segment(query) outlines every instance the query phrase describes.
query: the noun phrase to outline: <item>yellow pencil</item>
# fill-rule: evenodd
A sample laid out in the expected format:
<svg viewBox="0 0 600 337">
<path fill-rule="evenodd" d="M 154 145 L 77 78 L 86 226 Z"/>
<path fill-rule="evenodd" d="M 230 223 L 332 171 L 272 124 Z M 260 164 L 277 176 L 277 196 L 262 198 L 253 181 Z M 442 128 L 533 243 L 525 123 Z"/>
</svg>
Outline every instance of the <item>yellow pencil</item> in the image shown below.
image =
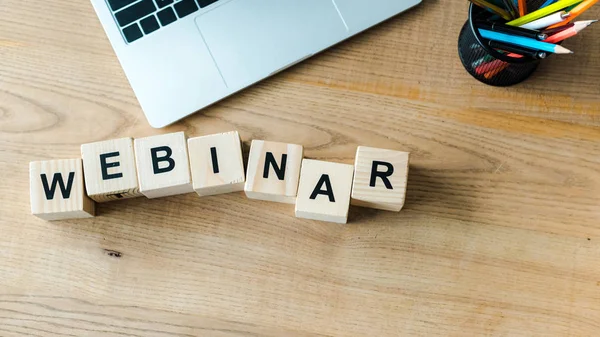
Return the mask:
<svg viewBox="0 0 600 337">
<path fill-rule="evenodd" d="M 492 4 L 485 0 L 470 0 L 472 3 L 482 8 L 491 10 L 491 11 L 500 16 L 506 20 L 512 20 L 512 18 L 510 14 L 505 10 L 493 4 Z"/>
<path fill-rule="evenodd" d="M 507 25 L 516 26 L 520 26 L 528 23 L 532 21 L 537 20 L 565 8 L 575 4 L 581 2 L 581 0 L 560 0 L 560 1 L 533 12 L 514 20 L 508 22 Z"/>
<path fill-rule="evenodd" d="M 590 8 L 600 0 L 587 0 L 582 2 L 571 10 L 569 13 L 570 15 L 568 19 L 562 22 L 556 24 L 549 27 L 547 28 L 554 28 L 566 25 L 567 24 L 575 18 Z"/>
</svg>

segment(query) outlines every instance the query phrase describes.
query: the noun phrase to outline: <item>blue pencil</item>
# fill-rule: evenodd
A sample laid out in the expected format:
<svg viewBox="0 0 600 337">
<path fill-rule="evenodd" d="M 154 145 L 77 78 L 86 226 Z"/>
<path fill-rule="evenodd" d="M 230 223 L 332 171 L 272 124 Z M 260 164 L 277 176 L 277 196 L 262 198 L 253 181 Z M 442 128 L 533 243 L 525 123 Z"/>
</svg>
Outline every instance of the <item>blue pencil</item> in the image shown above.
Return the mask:
<svg viewBox="0 0 600 337">
<path fill-rule="evenodd" d="M 540 9 L 550 5 L 557 1 L 558 0 L 547 0 L 538 8 Z"/>
<path fill-rule="evenodd" d="M 542 42 L 534 39 L 523 37 L 507 34 L 496 32 L 484 29 L 479 29 L 481 36 L 486 39 L 496 41 L 503 42 L 509 44 L 521 46 L 529 49 L 538 50 L 559 54 L 566 54 L 573 52 L 561 46 L 549 43 Z"/>
</svg>

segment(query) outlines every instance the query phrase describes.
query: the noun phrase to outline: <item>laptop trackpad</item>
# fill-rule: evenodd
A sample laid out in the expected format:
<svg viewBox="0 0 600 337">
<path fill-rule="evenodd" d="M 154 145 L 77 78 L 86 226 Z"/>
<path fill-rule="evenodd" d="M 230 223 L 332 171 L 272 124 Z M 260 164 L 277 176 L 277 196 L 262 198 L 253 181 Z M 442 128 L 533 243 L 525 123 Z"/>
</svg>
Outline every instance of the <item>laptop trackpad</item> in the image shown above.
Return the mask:
<svg viewBox="0 0 600 337">
<path fill-rule="evenodd" d="M 212 55 L 228 86 L 232 89 L 242 87 L 257 81 L 276 71 L 313 54 L 348 36 L 347 27 L 332 0 L 234 0 L 196 18 L 196 23 L 210 50 Z"/>
</svg>

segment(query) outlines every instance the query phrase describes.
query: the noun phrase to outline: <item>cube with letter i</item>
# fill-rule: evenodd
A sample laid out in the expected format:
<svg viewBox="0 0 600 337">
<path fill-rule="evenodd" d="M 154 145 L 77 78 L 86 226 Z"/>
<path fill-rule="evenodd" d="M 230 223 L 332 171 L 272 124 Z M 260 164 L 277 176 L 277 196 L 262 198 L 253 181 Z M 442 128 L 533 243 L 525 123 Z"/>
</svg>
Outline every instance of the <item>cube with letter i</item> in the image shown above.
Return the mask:
<svg viewBox="0 0 600 337">
<path fill-rule="evenodd" d="M 229 193 L 239 191 L 243 191 L 245 180 L 245 173 L 244 169 L 240 136 L 237 131 L 205 136 L 188 139 L 188 148 L 190 160 L 190 165 L 194 190 L 201 196 L 205 196 Z"/>
<path fill-rule="evenodd" d="M 304 159 L 302 165 L 297 199 L 295 212 L 296 217 L 317 220 L 339 223 L 343 224 L 347 222 L 354 169 L 352 165 Z"/>
<path fill-rule="evenodd" d="M 355 162 L 355 170 L 352 194 L 352 205 L 399 212 L 404 206 L 407 185 L 409 166 L 409 157 L 410 153 L 392 150 L 364 147 L 359 147 L 357 151 Z"/>
<path fill-rule="evenodd" d="M 89 197 L 98 202 L 103 202 L 127 198 L 137 197 L 142 195 L 139 191 L 138 180 L 135 162 L 135 157 L 132 137 L 117 139 L 85 144 L 81 145 L 81 150 L 84 172 L 86 188 Z"/>
<path fill-rule="evenodd" d="M 300 166 L 303 158 L 303 147 L 299 145 L 265 141 L 261 140 L 253 140 L 252 142 L 248 161 L 246 182 L 244 190 L 247 198 L 294 204 L 296 200 L 300 170 Z"/>
<path fill-rule="evenodd" d="M 178 132 L 167 134 L 137 139 L 134 142 L 137 169 L 140 192 L 149 198 L 156 198 L 193 192 L 189 164 L 186 138 L 184 132 Z"/>
<path fill-rule="evenodd" d="M 58 220 L 80 218 L 89 218 L 94 216 L 95 208 L 95 202 L 86 196 L 84 182 L 82 164 L 81 159 L 70 159 L 68 160 L 58 160 L 30 162 L 30 192 L 31 208 L 32 214 L 46 220 Z"/>
</svg>

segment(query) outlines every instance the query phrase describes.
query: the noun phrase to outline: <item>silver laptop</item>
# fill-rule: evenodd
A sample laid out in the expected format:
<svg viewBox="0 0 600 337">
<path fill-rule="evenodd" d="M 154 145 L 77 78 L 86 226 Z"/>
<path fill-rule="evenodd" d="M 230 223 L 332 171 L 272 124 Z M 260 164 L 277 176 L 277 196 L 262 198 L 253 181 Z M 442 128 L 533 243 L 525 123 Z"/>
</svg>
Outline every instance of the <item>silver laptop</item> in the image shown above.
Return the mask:
<svg viewBox="0 0 600 337">
<path fill-rule="evenodd" d="M 315 54 L 345 39 L 418 4 L 422 0 L 91 0 L 103 26 L 148 120 L 153 127 L 160 128 L 172 123 Z"/>
</svg>

